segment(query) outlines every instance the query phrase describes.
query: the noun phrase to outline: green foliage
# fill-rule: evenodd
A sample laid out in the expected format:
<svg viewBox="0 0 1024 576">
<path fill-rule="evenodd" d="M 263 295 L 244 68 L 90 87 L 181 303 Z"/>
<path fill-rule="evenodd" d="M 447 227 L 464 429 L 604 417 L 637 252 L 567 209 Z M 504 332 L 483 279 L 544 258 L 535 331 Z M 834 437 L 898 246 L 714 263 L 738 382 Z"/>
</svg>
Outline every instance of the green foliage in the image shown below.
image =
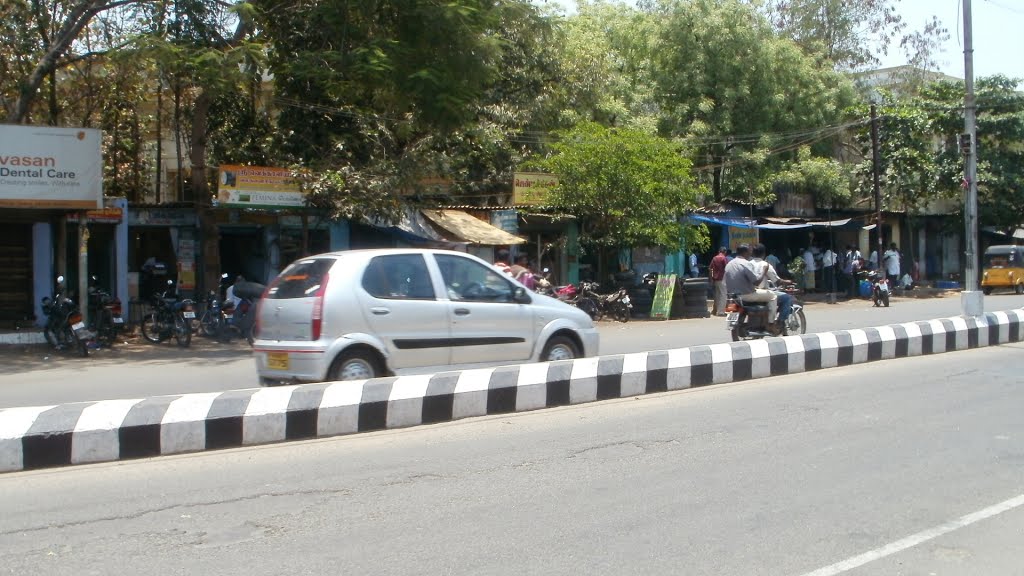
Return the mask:
<svg viewBox="0 0 1024 576">
<path fill-rule="evenodd" d="M 690 175 L 690 161 L 684 158 L 678 144 L 640 131 L 622 128 L 607 128 L 589 121 L 561 134 L 561 141 L 553 145 L 554 154 L 540 163 L 541 169 L 559 176 L 559 184 L 552 194 L 552 204 L 564 208 L 581 218 L 581 241 L 590 245 L 621 247 L 651 245 L 677 251 L 684 245 L 706 248 L 708 240 L 705 228 L 684 226 L 678 222 L 677 215 L 696 208 L 697 189 Z"/>
<path fill-rule="evenodd" d="M 808 146 L 799 149 L 797 161 L 791 164 L 785 169 L 772 176 L 772 187 L 782 187 L 795 192 L 812 194 L 820 206 L 839 206 L 849 201 L 851 196 L 852 180 L 851 168 L 838 161 L 830 158 L 813 157 Z"/>
<path fill-rule="evenodd" d="M 771 172 L 779 170 L 785 162 L 794 160 L 794 152 L 800 145 L 820 146 L 823 153 L 840 130 L 826 128 L 840 125 L 844 108 L 853 102 L 853 89 L 847 80 L 805 53 L 789 39 L 778 37 L 764 16 L 742 0 L 664 0 L 656 9 L 663 22 L 654 64 L 654 75 L 658 85 L 658 96 L 665 114 L 661 129 L 685 138 L 707 167 L 715 200 L 733 199 L 763 202 L 773 200 L 773 189 L 752 184 L 752 180 L 764 182 Z M 734 163 L 741 168 L 757 168 L 763 172 L 756 177 L 731 178 L 729 169 Z"/>
</svg>

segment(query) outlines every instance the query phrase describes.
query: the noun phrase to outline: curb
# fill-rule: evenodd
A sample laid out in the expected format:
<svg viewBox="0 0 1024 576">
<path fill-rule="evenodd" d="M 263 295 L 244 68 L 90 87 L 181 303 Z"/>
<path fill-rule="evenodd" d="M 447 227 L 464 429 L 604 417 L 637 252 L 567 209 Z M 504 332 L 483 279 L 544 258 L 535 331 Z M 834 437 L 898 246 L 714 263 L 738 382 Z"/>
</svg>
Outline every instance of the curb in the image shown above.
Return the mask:
<svg viewBox="0 0 1024 576">
<path fill-rule="evenodd" d="M 882 360 L 963 350 L 1024 340 L 1024 310 L 1014 310 L 970 318 L 959 317 L 878 327 L 555 362 L 379 379 L 359 382 L 328 383 L 9 409 L 0 410 L 0 472 L 113 461 L 325 437 L 451 421 L 464 418 L 518 412 L 818 370 Z"/>
</svg>

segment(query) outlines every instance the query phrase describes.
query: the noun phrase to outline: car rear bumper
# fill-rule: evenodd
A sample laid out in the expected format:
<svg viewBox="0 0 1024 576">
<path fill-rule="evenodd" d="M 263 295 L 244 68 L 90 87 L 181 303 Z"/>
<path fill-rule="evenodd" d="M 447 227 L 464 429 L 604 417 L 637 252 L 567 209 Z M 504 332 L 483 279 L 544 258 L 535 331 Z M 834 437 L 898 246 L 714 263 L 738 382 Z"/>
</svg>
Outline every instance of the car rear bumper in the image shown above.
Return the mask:
<svg viewBox="0 0 1024 576">
<path fill-rule="evenodd" d="M 261 341 L 257 340 L 254 344 L 253 349 L 258 377 L 277 380 L 291 380 L 307 382 L 320 382 L 325 380 L 328 367 L 327 348 L 318 346 L 309 342 L 297 342 L 293 343 Z"/>
</svg>

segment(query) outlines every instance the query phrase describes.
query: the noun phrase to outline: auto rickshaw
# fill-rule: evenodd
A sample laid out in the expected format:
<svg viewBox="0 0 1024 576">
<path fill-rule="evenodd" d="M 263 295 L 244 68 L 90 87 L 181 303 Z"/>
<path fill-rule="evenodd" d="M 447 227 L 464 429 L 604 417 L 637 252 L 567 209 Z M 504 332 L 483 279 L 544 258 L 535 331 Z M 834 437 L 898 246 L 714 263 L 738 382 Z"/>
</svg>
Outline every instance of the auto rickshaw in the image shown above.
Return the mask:
<svg viewBox="0 0 1024 576">
<path fill-rule="evenodd" d="M 996 288 L 1013 288 L 1016 294 L 1024 294 L 1024 246 L 1008 245 L 994 245 L 986 249 L 983 259 L 983 275 L 981 284 L 984 294 L 988 295 Z"/>
</svg>

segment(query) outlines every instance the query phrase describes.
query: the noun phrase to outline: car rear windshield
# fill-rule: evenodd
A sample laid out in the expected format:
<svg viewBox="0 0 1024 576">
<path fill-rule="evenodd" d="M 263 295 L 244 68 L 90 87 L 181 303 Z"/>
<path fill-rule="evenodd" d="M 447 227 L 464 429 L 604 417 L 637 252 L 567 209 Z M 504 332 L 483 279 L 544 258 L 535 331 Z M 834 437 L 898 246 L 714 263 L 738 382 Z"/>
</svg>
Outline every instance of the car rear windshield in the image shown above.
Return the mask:
<svg viewBox="0 0 1024 576">
<path fill-rule="evenodd" d="M 325 258 L 301 260 L 293 263 L 279 275 L 268 292 L 268 299 L 289 299 L 313 297 L 320 287 L 325 275 L 335 262 L 335 259 Z"/>
<path fill-rule="evenodd" d="M 1020 263 L 1015 252 L 1008 252 L 1010 253 L 985 254 L 983 266 L 989 268 L 1019 267 Z"/>
</svg>

